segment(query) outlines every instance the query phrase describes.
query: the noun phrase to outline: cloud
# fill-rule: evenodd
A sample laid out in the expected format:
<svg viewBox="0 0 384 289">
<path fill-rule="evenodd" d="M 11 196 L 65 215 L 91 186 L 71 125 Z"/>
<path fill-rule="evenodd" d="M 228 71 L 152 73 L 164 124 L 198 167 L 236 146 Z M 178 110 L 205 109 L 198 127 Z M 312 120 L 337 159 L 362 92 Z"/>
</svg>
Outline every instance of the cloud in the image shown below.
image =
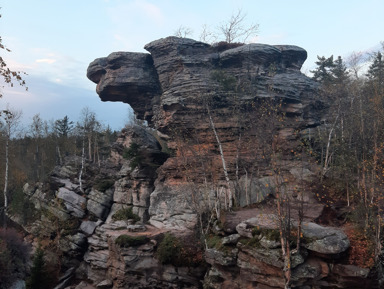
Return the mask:
<svg viewBox="0 0 384 289">
<path fill-rule="evenodd" d="M 164 17 L 160 9 L 161 8 L 159 8 L 153 4 L 149 3 L 145 1 L 136 1 L 135 4 L 139 9 L 147 15 L 147 17 L 151 19 L 151 20 L 155 20 L 158 23 L 163 23 L 164 21 Z"/>
<path fill-rule="evenodd" d="M 82 88 L 51 81 L 43 77 L 37 76 L 29 76 L 27 80 L 29 84 L 29 90 L 25 91 L 22 87 L 4 88 L 4 97 L 0 101 L 0 110 L 8 103 L 12 106 L 23 111 L 23 122 L 26 126 L 35 114 L 39 113 L 44 120 L 63 118 L 66 114 L 72 120 L 76 121 L 80 114 L 81 109 L 86 106 L 96 113 L 98 119 L 105 125 L 109 125 L 114 129 L 120 130 L 124 125 L 128 113 L 129 105 L 118 102 L 102 102 L 99 98 L 95 91 L 95 84 L 92 90 Z"/>
<path fill-rule="evenodd" d="M 44 59 L 39 59 L 35 60 L 35 62 L 40 63 L 44 63 L 51 64 L 56 62 L 56 59 L 48 58 L 42 58 Z"/>
<path fill-rule="evenodd" d="M 127 4 L 123 4 L 108 8 L 108 14 L 112 21 L 119 27 L 131 27 L 133 28 L 141 25 L 145 25 L 152 22 L 152 25 L 161 25 L 165 22 L 165 17 L 159 7 L 149 2 L 140 0 L 136 0 L 131 2 Z"/>
</svg>

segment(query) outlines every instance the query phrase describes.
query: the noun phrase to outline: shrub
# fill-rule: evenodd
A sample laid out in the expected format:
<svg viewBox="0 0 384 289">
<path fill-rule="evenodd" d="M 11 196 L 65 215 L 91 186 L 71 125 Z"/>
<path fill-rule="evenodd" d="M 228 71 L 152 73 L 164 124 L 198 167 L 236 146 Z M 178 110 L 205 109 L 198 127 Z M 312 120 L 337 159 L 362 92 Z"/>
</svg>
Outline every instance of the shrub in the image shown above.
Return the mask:
<svg viewBox="0 0 384 289">
<path fill-rule="evenodd" d="M 157 249 L 156 255 L 161 264 L 170 264 L 179 267 L 184 266 L 191 267 L 195 267 L 200 266 L 204 264 L 204 256 L 201 243 L 197 240 L 191 240 L 191 237 L 188 237 L 188 241 L 184 241 L 175 236 L 170 233 L 166 233 L 164 236 Z"/>
<path fill-rule="evenodd" d="M 120 247 L 124 247 L 124 248 L 132 246 L 137 246 L 148 243 L 150 239 L 145 236 L 133 236 L 125 235 L 121 235 L 115 240 L 115 244 L 119 245 Z"/>
<path fill-rule="evenodd" d="M 139 166 L 142 162 L 143 159 L 140 153 L 140 146 L 136 143 L 131 143 L 130 147 L 124 150 L 123 153 L 123 158 L 130 160 L 130 167 L 132 170 Z"/>
<path fill-rule="evenodd" d="M 24 193 L 22 189 L 18 189 L 12 192 L 12 200 L 10 203 L 10 209 L 12 214 L 16 214 L 20 216 L 21 218 L 22 224 L 26 224 L 27 222 L 31 223 L 36 220 L 39 216 L 39 212 L 35 209 L 34 205 Z"/>
<path fill-rule="evenodd" d="M 223 51 L 231 49 L 245 45 L 244 43 L 240 43 L 236 42 L 235 43 L 231 43 L 224 41 L 220 41 L 222 42 L 215 43 L 213 46 L 214 49 L 219 52 L 223 52 Z"/>
<path fill-rule="evenodd" d="M 176 266 L 180 266 L 181 264 L 180 255 L 182 247 L 182 245 L 178 238 L 177 238 L 173 235 L 169 233 L 166 233 L 163 240 L 160 243 L 157 249 L 157 257 L 159 261 L 163 264 L 171 264 Z"/>
<path fill-rule="evenodd" d="M 100 181 L 94 185 L 95 189 L 101 192 L 105 192 L 106 190 L 110 188 L 114 185 L 115 181 L 111 179 L 105 179 Z"/>
<path fill-rule="evenodd" d="M 127 220 L 132 219 L 136 222 L 140 221 L 140 217 L 132 212 L 132 208 L 125 208 L 117 211 L 112 217 L 112 218 L 114 221 L 123 220 Z"/>
<path fill-rule="evenodd" d="M 244 238 L 239 240 L 240 243 L 248 247 L 257 248 L 262 248 L 262 247 L 258 238 L 254 237 L 252 238 Z"/>
<path fill-rule="evenodd" d="M 275 229 L 265 229 L 267 230 L 263 230 L 263 234 L 266 238 L 267 239 L 271 241 L 276 241 L 277 243 L 280 239 L 280 234 L 279 230 Z"/>
<path fill-rule="evenodd" d="M 236 88 L 236 78 L 231 75 L 228 75 L 224 72 L 219 70 L 212 71 L 211 78 L 219 83 L 225 91 L 234 91 Z"/>
<path fill-rule="evenodd" d="M 222 244 L 222 240 L 219 236 L 213 235 L 211 235 L 207 237 L 207 244 L 208 248 L 212 248 L 219 249 L 223 246 Z"/>
</svg>

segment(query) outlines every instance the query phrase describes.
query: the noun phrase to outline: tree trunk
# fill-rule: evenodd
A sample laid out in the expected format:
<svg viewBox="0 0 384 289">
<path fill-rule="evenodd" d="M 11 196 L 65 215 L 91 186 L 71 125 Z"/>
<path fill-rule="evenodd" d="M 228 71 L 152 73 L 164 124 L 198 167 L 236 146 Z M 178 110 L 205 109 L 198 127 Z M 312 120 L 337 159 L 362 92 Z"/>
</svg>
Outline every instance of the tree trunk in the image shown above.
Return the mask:
<svg viewBox="0 0 384 289">
<path fill-rule="evenodd" d="M 85 142 L 83 138 L 82 152 L 81 167 L 79 175 L 79 181 L 80 191 L 84 193 L 84 192 L 82 184 L 82 176 L 84 168 L 85 158 Z"/>
<path fill-rule="evenodd" d="M 8 207 L 8 196 L 7 196 L 9 171 L 9 137 L 8 134 L 6 139 L 5 154 L 5 168 L 4 187 L 4 192 L 3 190 L 4 198 L 4 209 L 6 213 L 6 211 Z"/>
<path fill-rule="evenodd" d="M 218 135 L 212 118 L 210 110 L 208 105 L 206 105 L 210 123 L 211 128 L 213 132 L 217 143 L 219 148 L 220 154 L 221 159 L 222 163 L 223 170 L 228 189 L 229 195 L 229 209 L 231 209 L 233 205 L 233 194 L 231 188 L 230 181 L 228 173 L 225 159 L 223 151 L 221 142 Z"/>
</svg>

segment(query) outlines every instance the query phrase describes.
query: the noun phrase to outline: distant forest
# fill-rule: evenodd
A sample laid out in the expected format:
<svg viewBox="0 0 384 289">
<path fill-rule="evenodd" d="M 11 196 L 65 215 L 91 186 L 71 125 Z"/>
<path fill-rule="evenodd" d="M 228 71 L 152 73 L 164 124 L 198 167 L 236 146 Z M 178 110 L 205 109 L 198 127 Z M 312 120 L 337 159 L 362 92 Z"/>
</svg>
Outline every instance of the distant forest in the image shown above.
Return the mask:
<svg viewBox="0 0 384 289">
<path fill-rule="evenodd" d="M 65 158 L 75 156 L 82 157 L 83 153 L 88 162 L 99 163 L 109 157 L 111 145 L 117 138 L 117 132 L 112 130 L 109 126 L 105 127 L 99 122 L 95 113 L 86 107 L 81 112 L 79 120 L 75 123 L 66 116 L 64 118 L 51 121 L 42 120 L 39 114 L 34 116 L 31 123 L 24 127 L 20 126 L 20 121 L 21 111 L 8 110 L 9 114 L 0 121 L 0 188 L 4 188 L 7 181 L 7 194 L 10 199 L 8 203 L 12 204 L 12 199 L 22 198 L 22 189 L 25 183 L 29 183 L 44 182 L 49 174 L 55 166 L 64 164 Z M 1 207 L 4 202 L 3 193 L 0 198 Z M 8 164 L 8 175 L 6 176 L 7 166 Z"/>
</svg>

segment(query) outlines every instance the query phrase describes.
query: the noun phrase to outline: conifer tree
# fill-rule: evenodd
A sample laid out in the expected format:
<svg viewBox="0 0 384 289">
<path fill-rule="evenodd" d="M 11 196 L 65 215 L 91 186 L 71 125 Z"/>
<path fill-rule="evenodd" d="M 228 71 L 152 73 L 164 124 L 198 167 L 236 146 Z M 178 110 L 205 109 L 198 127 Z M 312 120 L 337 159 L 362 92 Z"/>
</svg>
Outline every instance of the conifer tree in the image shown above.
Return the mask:
<svg viewBox="0 0 384 289">
<path fill-rule="evenodd" d="M 325 83 L 329 82 L 333 80 L 332 69 L 334 69 L 335 65 L 333 59 L 333 55 L 328 58 L 317 56 L 318 59 L 319 60 L 315 62 L 318 67 L 315 70 L 311 71 L 313 74 L 313 79 L 321 83 Z"/>
<path fill-rule="evenodd" d="M 44 258 L 44 253 L 43 249 L 39 246 L 36 250 L 35 255 L 34 253 L 33 264 L 31 270 L 31 274 L 28 280 L 27 279 L 26 288 L 29 289 L 42 289 L 49 288 L 49 281 L 48 283 L 49 278 L 47 278 L 48 275 L 46 271 L 46 264 Z"/>
</svg>

